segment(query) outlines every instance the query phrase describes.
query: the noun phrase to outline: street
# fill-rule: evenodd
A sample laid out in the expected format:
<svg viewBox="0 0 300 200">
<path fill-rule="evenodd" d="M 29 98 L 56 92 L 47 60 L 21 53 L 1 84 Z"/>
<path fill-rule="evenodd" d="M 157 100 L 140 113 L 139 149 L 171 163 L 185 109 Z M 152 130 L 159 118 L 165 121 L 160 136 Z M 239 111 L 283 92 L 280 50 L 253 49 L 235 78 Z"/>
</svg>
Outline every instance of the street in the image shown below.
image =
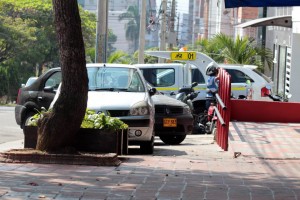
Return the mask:
<svg viewBox="0 0 300 200">
<path fill-rule="evenodd" d="M 0 144 L 7 142 L 9 142 L 22 139 L 24 138 L 23 135 L 22 129 L 16 124 L 14 112 L 14 107 L 0 106 Z"/>
</svg>

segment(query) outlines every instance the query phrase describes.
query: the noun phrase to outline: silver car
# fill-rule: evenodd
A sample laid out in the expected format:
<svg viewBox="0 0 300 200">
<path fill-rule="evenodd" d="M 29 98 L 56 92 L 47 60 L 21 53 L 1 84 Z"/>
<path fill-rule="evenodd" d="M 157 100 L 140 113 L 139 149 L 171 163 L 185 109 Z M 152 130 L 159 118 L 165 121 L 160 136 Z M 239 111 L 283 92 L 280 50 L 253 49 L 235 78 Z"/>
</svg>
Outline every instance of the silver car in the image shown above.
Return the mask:
<svg viewBox="0 0 300 200">
<path fill-rule="evenodd" d="M 139 69 L 131 65 L 117 64 L 87 64 L 87 69 L 89 81 L 89 87 L 87 107 L 88 109 L 93 110 L 99 113 L 101 112 L 120 119 L 129 126 L 128 132 L 129 144 L 140 145 L 141 152 L 145 154 L 152 154 L 154 149 L 154 117 L 155 111 L 153 101 L 151 96 L 156 92 L 155 88 L 151 88 L 146 83 Z M 60 86 L 50 107 L 53 106 L 60 92 Z"/>
</svg>

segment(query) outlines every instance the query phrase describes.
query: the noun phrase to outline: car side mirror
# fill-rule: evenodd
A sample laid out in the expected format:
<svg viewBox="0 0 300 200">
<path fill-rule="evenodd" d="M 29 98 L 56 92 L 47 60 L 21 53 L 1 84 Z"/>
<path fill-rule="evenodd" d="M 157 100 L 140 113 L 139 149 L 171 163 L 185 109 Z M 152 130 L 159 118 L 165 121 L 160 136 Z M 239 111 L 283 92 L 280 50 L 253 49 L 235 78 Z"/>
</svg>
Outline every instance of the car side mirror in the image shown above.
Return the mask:
<svg viewBox="0 0 300 200">
<path fill-rule="evenodd" d="M 44 92 L 50 92 L 54 93 L 54 88 L 51 86 L 47 86 L 45 87 L 44 88 Z"/>
<path fill-rule="evenodd" d="M 149 89 L 149 93 L 151 97 L 152 96 L 156 94 L 157 92 L 156 88 L 153 88 Z"/>
<path fill-rule="evenodd" d="M 25 84 L 21 84 L 21 88 L 24 88 L 25 86 Z"/>
</svg>

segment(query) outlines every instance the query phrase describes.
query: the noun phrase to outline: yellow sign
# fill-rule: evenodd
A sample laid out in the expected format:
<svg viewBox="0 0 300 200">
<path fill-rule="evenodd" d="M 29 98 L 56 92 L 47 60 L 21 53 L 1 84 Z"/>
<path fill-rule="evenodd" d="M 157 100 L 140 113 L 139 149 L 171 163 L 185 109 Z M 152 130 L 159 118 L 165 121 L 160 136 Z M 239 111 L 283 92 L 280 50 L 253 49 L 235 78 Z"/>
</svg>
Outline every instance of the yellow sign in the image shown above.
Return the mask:
<svg viewBox="0 0 300 200">
<path fill-rule="evenodd" d="M 171 52 L 171 60 L 196 60 L 196 52 Z"/>
</svg>

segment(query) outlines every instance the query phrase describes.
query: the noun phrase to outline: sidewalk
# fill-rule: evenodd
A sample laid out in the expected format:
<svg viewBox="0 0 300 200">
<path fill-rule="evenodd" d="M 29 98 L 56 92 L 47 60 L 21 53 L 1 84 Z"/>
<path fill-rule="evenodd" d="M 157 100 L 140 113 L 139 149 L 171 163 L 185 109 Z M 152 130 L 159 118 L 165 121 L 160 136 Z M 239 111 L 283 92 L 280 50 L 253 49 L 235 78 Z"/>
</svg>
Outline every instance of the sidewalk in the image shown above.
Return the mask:
<svg viewBox="0 0 300 200">
<path fill-rule="evenodd" d="M 143 200 L 154 199 L 165 200 L 182 199 L 187 200 L 204 199 L 208 200 L 237 199 L 261 200 L 274 199 L 292 200 L 300 199 L 300 161 L 296 158 L 298 151 L 297 139 L 300 135 L 297 131 L 300 126 L 296 125 L 243 123 L 230 123 L 230 131 L 229 152 L 224 152 L 214 143 L 211 135 L 189 135 L 181 145 L 173 146 L 164 145 L 160 140 L 156 140 L 154 155 L 138 155 L 139 150 L 131 146 L 130 151 L 131 155 L 120 157 L 123 163 L 117 167 L 105 167 L 66 165 L 18 164 L 0 163 L 0 199 L 11 200 L 22 199 L 74 199 L 79 200 L 120 199 L 137 199 Z M 233 152 L 242 152 L 239 157 L 233 159 Z M 273 148 L 274 144 L 279 144 L 277 148 Z M 272 146 L 272 151 L 267 150 Z M 285 154 L 281 151 L 285 148 Z M 288 145 L 290 141 L 293 145 Z"/>
</svg>

